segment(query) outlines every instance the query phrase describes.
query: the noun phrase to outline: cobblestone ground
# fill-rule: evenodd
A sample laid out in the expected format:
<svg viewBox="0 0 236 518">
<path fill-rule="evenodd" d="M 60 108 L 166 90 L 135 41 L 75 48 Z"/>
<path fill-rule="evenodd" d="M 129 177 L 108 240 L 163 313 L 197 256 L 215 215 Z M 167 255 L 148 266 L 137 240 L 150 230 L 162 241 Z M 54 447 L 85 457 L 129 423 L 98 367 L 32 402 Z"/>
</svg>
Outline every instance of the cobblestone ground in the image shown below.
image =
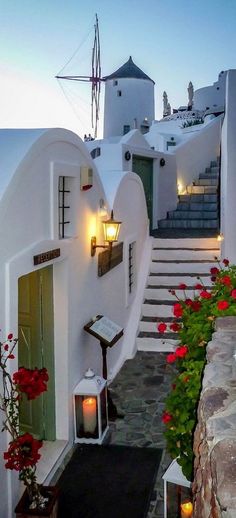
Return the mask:
<svg viewBox="0 0 236 518">
<path fill-rule="evenodd" d="M 127 360 L 118 374 L 109 387 L 113 402 L 117 407 L 118 412 L 124 416 L 110 424 L 110 433 L 109 444 L 126 445 L 138 447 L 151 447 L 163 449 L 162 461 L 159 468 L 147 518 L 163 518 L 163 485 L 162 476 L 171 461 L 165 450 L 165 440 L 163 434 L 165 428 L 161 420 L 165 404 L 164 404 L 166 397 L 170 390 L 173 373 L 173 366 L 166 363 L 166 353 L 141 352 L 137 352 L 135 358 Z"/>
</svg>

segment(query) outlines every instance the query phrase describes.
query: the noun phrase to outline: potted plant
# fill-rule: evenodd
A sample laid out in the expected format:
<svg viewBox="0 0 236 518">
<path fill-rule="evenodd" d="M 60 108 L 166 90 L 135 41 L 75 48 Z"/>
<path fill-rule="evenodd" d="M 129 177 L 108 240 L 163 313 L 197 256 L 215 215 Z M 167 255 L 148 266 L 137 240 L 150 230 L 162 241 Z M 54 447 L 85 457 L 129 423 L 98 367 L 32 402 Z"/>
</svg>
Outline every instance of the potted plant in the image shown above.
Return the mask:
<svg viewBox="0 0 236 518">
<path fill-rule="evenodd" d="M 9 362 L 15 358 L 14 351 L 18 341 L 10 332 L 6 341 L 0 343 L 0 367 L 2 375 L 2 395 L 0 392 L 0 408 L 3 413 L 3 421 L 2 431 L 7 431 L 11 438 L 7 451 L 3 453 L 6 469 L 14 470 L 19 473 L 19 479 L 26 485 L 26 490 L 15 511 L 17 517 L 38 516 L 57 516 L 53 512 L 54 502 L 57 496 L 57 491 L 50 487 L 46 488 L 38 484 L 36 476 L 36 465 L 41 456 L 39 451 L 42 446 L 42 441 L 35 438 L 28 432 L 24 433 L 20 431 L 19 422 L 20 405 L 24 397 L 31 401 L 47 390 L 48 374 L 46 368 L 38 369 L 39 368 L 29 369 L 21 366 L 16 373 L 10 374 L 9 366 Z"/>
<path fill-rule="evenodd" d="M 224 316 L 236 315 L 236 265 L 230 266 L 228 259 L 224 259 L 222 263 L 215 258 L 218 262 L 218 266 L 210 269 L 212 284 L 211 290 L 204 286 L 202 279 L 198 278 L 199 282 L 194 287 L 194 295 L 192 299 L 187 296 L 187 288 L 186 284 L 180 284 L 179 288 L 183 293 L 183 298 L 178 297 L 175 290 L 169 290 L 178 299 L 173 308 L 175 320 L 169 326 L 171 331 L 177 333 L 180 343 L 174 352 L 167 355 L 167 364 L 173 365 L 174 376 L 172 389 L 166 400 L 166 405 L 162 420 L 166 426 L 166 432 L 167 448 L 172 457 L 177 459 L 186 478 L 191 481 L 193 472 L 193 438 L 197 417 L 197 408 L 201 390 L 201 383 L 203 371 L 206 361 L 206 345 L 210 341 L 214 328 L 214 322 L 217 317 Z M 167 329 L 167 325 L 163 322 L 157 325 L 158 331 L 164 333 Z"/>
</svg>

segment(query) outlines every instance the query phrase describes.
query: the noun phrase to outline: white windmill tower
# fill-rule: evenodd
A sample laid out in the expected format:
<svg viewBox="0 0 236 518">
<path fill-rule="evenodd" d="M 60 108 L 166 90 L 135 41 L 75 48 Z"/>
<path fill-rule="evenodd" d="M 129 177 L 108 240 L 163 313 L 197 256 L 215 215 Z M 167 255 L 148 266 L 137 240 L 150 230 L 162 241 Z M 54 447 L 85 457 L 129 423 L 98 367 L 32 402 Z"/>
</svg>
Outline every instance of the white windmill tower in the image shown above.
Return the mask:
<svg viewBox="0 0 236 518">
<path fill-rule="evenodd" d="M 130 56 L 129 60 L 115 72 L 103 78 L 105 82 L 104 124 L 104 138 L 122 135 L 135 128 L 139 129 L 143 133 L 147 132 L 154 118 L 154 81 L 148 76 L 135 64 Z"/>
</svg>

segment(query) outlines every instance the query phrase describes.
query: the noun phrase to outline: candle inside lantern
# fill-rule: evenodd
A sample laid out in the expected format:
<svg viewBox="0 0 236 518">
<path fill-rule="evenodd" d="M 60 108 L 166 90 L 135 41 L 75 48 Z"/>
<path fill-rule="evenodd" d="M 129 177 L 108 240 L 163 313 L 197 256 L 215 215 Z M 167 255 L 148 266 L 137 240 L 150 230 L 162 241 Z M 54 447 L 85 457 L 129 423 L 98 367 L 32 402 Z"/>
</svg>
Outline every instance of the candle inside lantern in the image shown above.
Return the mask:
<svg viewBox="0 0 236 518">
<path fill-rule="evenodd" d="M 189 502 L 182 503 L 180 507 L 181 507 L 181 518 L 191 518 L 193 515 L 193 506 L 192 502 L 189 501 Z"/>
<path fill-rule="evenodd" d="M 83 416 L 84 432 L 94 433 L 94 432 L 96 428 L 96 398 L 90 397 L 85 399 L 84 399 L 82 404 L 83 408 Z"/>
</svg>

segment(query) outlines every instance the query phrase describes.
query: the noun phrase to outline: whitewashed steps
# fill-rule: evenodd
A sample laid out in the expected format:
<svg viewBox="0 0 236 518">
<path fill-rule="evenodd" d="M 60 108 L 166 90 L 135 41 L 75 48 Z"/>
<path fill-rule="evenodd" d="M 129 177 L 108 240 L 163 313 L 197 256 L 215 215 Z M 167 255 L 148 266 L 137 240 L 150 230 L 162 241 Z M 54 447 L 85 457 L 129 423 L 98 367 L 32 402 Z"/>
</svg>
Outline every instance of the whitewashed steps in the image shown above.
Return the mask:
<svg viewBox="0 0 236 518">
<path fill-rule="evenodd" d="M 205 289 L 210 290 L 212 283 L 210 273 L 210 268 L 219 265 L 214 257 L 220 257 L 220 252 L 217 240 L 213 238 L 164 239 L 158 238 L 153 240 L 153 246 L 150 272 L 144 294 L 144 302 L 142 306 L 142 313 L 136 345 L 138 350 L 149 351 L 173 351 L 178 344 L 177 335 L 169 331 L 163 334 L 158 332 L 157 325 L 161 322 L 166 322 L 169 328 L 170 323 L 176 320 L 173 315 L 173 306 L 177 301 L 176 297 L 168 290 L 175 290 L 178 297 L 184 298 L 184 291 L 179 289 L 179 284 L 184 284 L 187 286 L 185 292 L 187 297 L 191 298 L 199 292 L 193 289 L 195 285 L 201 283 Z M 161 255 L 162 259 L 155 259 Z"/>
</svg>

